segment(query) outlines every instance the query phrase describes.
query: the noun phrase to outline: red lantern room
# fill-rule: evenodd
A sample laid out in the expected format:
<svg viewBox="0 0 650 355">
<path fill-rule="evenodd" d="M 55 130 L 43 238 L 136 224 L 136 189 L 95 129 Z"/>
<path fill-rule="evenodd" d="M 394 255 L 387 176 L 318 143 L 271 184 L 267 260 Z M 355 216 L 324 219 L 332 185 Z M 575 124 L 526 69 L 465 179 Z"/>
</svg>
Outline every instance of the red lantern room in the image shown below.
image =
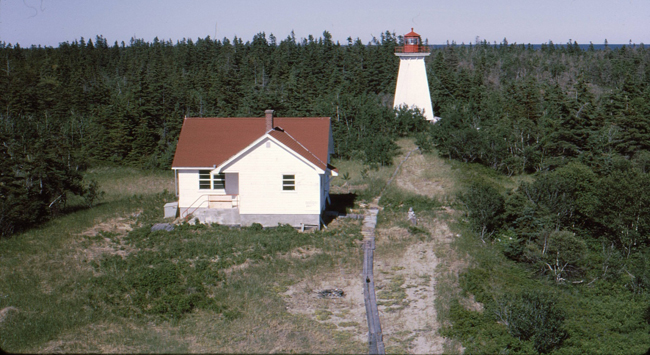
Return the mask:
<svg viewBox="0 0 650 355">
<path fill-rule="evenodd" d="M 422 46 L 421 36 L 413 31 L 412 27 L 411 31 L 404 36 L 404 46 L 396 47 L 396 53 L 418 53 L 429 52 L 429 50 L 426 46 Z"/>
</svg>

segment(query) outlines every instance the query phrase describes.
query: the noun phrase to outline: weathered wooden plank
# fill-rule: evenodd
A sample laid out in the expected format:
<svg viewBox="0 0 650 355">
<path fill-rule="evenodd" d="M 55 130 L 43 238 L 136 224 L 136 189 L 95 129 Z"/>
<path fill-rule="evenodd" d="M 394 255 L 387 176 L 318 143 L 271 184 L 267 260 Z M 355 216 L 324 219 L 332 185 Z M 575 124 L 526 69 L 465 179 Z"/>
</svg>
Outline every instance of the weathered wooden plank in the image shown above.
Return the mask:
<svg viewBox="0 0 650 355">
<path fill-rule="evenodd" d="M 368 327 L 368 341 L 370 354 L 385 354 L 383 342 L 383 338 L 376 299 L 374 284 L 373 265 L 375 242 L 375 228 L 377 220 L 378 209 L 373 208 L 366 211 L 363 223 L 362 233 L 364 236 L 364 241 L 363 246 L 364 252 L 363 273 L 362 273 L 364 288 L 364 298 Z"/>
</svg>

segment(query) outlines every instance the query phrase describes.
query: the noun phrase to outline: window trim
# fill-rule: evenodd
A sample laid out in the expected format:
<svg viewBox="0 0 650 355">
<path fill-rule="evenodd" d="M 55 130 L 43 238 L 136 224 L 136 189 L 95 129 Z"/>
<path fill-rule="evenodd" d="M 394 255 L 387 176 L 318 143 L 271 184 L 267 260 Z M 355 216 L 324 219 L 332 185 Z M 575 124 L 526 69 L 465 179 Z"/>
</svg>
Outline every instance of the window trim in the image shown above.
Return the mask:
<svg viewBox="0 0 650 355">
<path fill-rule="evenodd" d="M 226 186 L 226 178 L 225 173 L 220 173 L 212 174 L 212 170 L 199 170 L 199 175 L 198 179 L 199 183 L 199 190 L 221 191 L 225 192 Z M 223 187 L 217 187 L 216 183 L 221 183 Z"/>
<path fill-rule="evenodd" d="M 212 185 L 211 176 L 211 171 L 209 170 L 199 170 L 199 189 L 202 190 L 211 190 Z"/>
<path fill-rule="evenodd" d="M 212 186 L 213 190 L 221 190 L 225 191 L 226 187 L 226 180 L 225 173 L 218 173 L 216 174 L 212 174 Z M 217 183 L 220 183 L 222 187 L 217 187 Z"/>
<path fill-rule="evenodd" d="M 294 173 L 292 174 L 282 174 L 282 191 L 285 192 L 289 192 L 296 191 L 296 174 Z"/>
</svg>

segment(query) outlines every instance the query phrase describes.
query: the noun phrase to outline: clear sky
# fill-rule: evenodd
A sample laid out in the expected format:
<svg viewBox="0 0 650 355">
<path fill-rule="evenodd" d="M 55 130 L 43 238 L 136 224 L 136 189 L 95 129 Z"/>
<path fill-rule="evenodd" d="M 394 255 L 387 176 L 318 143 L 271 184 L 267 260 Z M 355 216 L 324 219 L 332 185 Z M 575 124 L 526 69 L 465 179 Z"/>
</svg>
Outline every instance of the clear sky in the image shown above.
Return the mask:
<svg viewBox="0 0 650 355">
<path fill-rule="evenodd" d="M 272 33 L 281 41 L 293 31 L 298 40 L 311 34 L 318 39 L 326 29 L 332 34 L 334 41 L 346 43 L 348 37 L 359 38 L 365 43 L 387 30 L 401 36 L 412 28 L 431 44 L 443 44 L 449 41 L 469 43 L 477 39 L 500 42 L 505 38 L 511 43 L 565 43 L 571 40 L 583 44 L 602 44 L 606 38 L 610 44 L 644 43 L 650 45 L 650 0 L 393 0 L 147 0 L 0 0 L 0 41 L 27 47 L 32 45 L 57 46 L 61 42 L 77 40 L 81 37 L 92 40 L 98 35 L 104 36 L 110 44 L 135 37 L 150 42 L 156 37 L 175 42 L 183 38 L 193 39 L 209 37 L 220 39 L 238 37 L 248 42 L 258 32 Z"/>
</svg>

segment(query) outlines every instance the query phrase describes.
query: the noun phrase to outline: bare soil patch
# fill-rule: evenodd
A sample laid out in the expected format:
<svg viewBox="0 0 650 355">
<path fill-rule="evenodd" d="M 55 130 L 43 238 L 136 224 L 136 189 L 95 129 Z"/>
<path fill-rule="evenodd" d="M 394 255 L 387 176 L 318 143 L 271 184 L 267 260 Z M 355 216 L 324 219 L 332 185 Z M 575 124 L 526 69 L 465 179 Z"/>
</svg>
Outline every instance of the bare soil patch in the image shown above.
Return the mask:
<svg viewBox="0 0 650 355">
<path fill-rule="evenodd" d="M 133 222 L 133 215 L 128 217 L 120 217 L 111 219 L 97 224 L 81 233 L 81 235 L 86 236 L 95 236 L 101 232 L 117 233 L 121 235 L 125 235 L 133 229 L 131 225 Z"/>
<path fill-rule="evenodd" d="M 297 247 L 289 252 L 288 254 L 284 255 L 284 257 L 288 257 L 300 259 L 308 259 L 315 255 L 322 254 L 323 252 L 322 250 L 318 248 L 308 247 L 302 248 L 304 247 Z"/>
<path fill-rule="evenodd" d="M 250 259 L 246 259 L 243 263 L 234 265 L 228 268 L 222 270 L 225 275 L 230 275 L 234 272 L 240 271 L 246 269 L 251 266 L 252 263 Z M 215 259 L 215 263 L 217 259 Z"/>
<path fill-rule="evenodd" d="M 20 311 L 15 307 L 11 306 L 7 307 L 6 307 L 1 310 L 0 311 L 0 326 L 7 316 L 8 317 L 11 312 L 15 312 L 16 313 Z"/>
<path fill-rule="evenodd" d="M 304 315 L 321 323 L 328 324 L 332 327 L 352 334 L 355 338 L 363 341 L 367 340 L 367 327 L 362 282 L 360 272 L 348 270 L 341 270 L 337 273 L 321 274 L 316 277 L 305 279 L 293 285 L 289 286 L 287 291 L 282 294 L 286 301 L 288 313 Z M 318 298 L 318 291 L 337 288 L 343 291 L 345 295 L 340 298 Z"/>
<path fill-rule="evenodd" d="M 406 162 L 402 165 L 400 174 L 396 177 L 395 182 L 396 186 L 402 189 L 430 197 L 435 197 L 442 198 L 454 192 L 454 184 L 449 175 L 451 169 L 440 159 L 433 160 L 419 152 L 414 152 Z"/>
<path fill-rule="evenodd" d="M 435 304 L 435 277 L 434 272 L 438 262 L 433 250 L 434 242 L 419 242 L 408 247 L 402 255 L 391 257 L 380 252 L 376 252 L 375 267 L 375 277 L 376 291 L 385 346 L 388 352 L 405 352 L 417 354 L 434 354 L 443 352 L 444 339 L 437 335 L 438 325 Z"/>
<path fill-rule="evenodd" d="M 72 252 L 71 259 L 78 270 L 89 271 L 96 276 L 96 271 L 90 266 L 92 261 L 99 260 L 105 255 L 118 255 L 123 258 L 136 251 L 133 247 L 123 241 L 124 239 L 133 228 L 132 225 L 139 212 L 123 217 L 116 217 L 98 223 L 75 236 L 72 242 L 68 245 L 68 249 Z"/>
</svg>

